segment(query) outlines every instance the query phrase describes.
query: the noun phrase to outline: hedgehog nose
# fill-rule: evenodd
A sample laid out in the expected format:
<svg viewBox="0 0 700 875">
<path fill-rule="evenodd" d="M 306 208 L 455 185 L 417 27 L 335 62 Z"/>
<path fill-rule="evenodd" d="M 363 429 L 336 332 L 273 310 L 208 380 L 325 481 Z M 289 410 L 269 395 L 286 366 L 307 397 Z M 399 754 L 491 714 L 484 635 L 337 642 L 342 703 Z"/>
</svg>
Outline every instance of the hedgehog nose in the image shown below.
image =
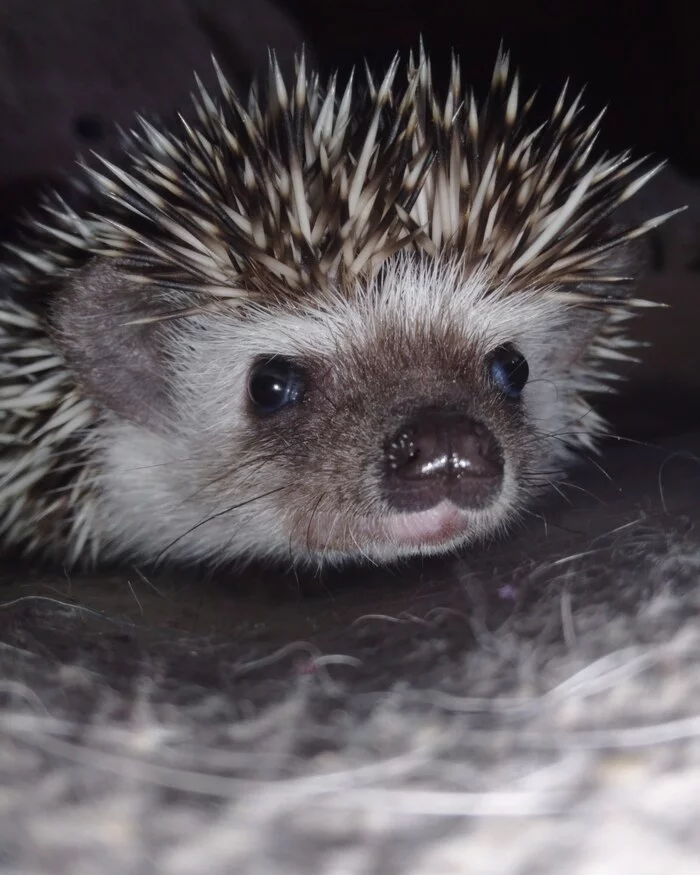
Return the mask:
<svg viewBox="0 0 700 875">
<path fill-rule="evenodd" d="M 464 414 L 430 410 L 417 415 L 400 427 L 387 441 L 385 447 L 384 490 L 386 499 L 394 509 L 402 511 L 418 511 L 428 509 L 448 499 L 461 508 L 479 509 L 488 505 L 500 492 L 503 476 L 503 458 L 500 446 L 493 434 L 484 424 Z"/>
</svg>

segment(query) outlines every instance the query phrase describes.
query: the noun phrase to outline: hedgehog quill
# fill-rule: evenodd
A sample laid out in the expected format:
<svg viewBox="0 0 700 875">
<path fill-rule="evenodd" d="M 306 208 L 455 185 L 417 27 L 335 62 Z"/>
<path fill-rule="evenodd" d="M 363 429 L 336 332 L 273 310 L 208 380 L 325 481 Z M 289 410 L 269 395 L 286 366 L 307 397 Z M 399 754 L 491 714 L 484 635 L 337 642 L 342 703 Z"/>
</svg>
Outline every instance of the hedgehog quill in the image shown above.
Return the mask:
<svg viewBox="0 0 700 875">
<path fill-rule="evenodd" d="M 444 99 L 434 89 L 429 58 L 422 52 L 402 63 L 397 56 L 381 82 L 367 72 L 362 85 L 308 73 L 300 55 L 294 81 L 285 83 L 273 56 L 267 85 L 241 103 L 218 68 L 219 90 L 210 95 L 197 79 L 196 120 L 172 132 L 142 121 L 126 137 L 123 160 L 84 168 L 91 203 L 78 211 L 56 196 L 44 206 L 4 264 L 10 292 L 0 305 L 0 537 L 4 545 L 77 566 L 117 558 L 222 563 L 235 560 L 270 559 L 306 564 L 361 559 L 380 561 L 453 549 L 503 530 L 539 491 L 564 474 L 572 453 L 593 448 L 605 424 L 590 408 L 591 396 L 614 385 L 617 364 L 631 356 L 628 319 L 644 302 L 634 298 L 632 241 L 668 217 L 618 229 L 610 215 L 658 170 L 624 155 L 595 155 L 600 117 L 580 125 L 580 97 L 569 101 L 565 88 L 544 125 L 533 127 L 507 53 L 499 52 L 488 98 L 481 104 L 463 86 L 457 59 Z"/>
</svg>

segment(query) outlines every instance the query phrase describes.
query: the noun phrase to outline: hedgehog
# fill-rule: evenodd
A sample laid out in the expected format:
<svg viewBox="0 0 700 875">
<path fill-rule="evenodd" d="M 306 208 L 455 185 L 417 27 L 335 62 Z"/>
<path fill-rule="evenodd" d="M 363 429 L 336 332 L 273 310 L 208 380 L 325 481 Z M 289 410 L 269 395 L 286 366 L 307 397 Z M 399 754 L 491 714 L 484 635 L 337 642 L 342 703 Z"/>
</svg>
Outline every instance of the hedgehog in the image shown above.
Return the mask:
<svg viewBox="0 0 700 875">
<path fill-rule="evenodd" d="M 4 295 L 0 309 L 0 540 L 4 548 L 74 567 L 116 561 L 223 564 L 259 560 L 315 567 L 352 561 L 384 562 L 454 550 L 502 534 L 543 491 L 564 479 L 573 460 L 596 449 L 607 426 L 590 405 L 596 393 L 612 391 L 635 344 L 626 330 L 631 317 L 649 303 L 634 297 L 637 239 L 671 214 L 620 228 L 613 213 L 663 166 L 595 150 L 602 114 L 583 124 L 581 94 L 570 100 L 566 85 L 544 123 L 535 124 L 507 52 L 500 48 L 487 98 L 481 102 L 464 85 L 456 56 L 442 97 L 424 47 L 404 59 L 397 55 L 382 78 L 354 72 L 346 80 L 309 71 L 302 51 L 287 82 L 271 52 L 265 85 L 252 84 L 247 101 L 235 93 L 215 61 L 216 93 L 195 77 L 194 116 L 167 128 L 138 116 L 115 162 L 95 156 L 77 174 L 86 190 L 79 206 L 55 193 L 46 200 L 3 259 Z"/>
</svg>

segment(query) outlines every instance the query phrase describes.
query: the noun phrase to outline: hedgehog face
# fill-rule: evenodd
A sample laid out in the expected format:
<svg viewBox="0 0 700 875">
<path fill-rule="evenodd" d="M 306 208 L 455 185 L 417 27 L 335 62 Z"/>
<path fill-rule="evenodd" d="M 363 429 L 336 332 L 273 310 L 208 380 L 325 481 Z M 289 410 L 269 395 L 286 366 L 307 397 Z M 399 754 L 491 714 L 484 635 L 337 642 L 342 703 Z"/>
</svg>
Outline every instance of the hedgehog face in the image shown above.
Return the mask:
<svg viewBox="0 0 700 875">
<path fill-rule="evenodd" d="M 18 437 L 3 488 L 11 500 L 0 534 L 44 550 L 34 520 L 50 531 L 51 549 L 73 562 L 89 554 L 214 561 L 267 556 L 312 562 L 360 557 L 385 559 L 444 550 L 497 532 L 557 471 L 570 446 L 590 446 L 602 425 L 583 398 L 609 387 L 608 362 L 627 359 L 625 320 L 642 302 L 630 297 L 630 281 L 638 271 L 628 245 L 667 217 L 616 228 L 614 214 L 659 168 L 641 173 L 628 154 L 595 156 L 600 117 L 579 126 L 580 96 L 568 101 L 565 87 L 544 125 L 534 125 L 507 54 L 499 52 L 488 98 L 481 104 L 463 84 L 456 58 L 444 99 L 433 88 L 431 64 L 421 49 L 417 60 L 394 61 L 380 83 L 368 73 L 365 89 L 308 74 L 302 57 L 291 90 L 272 60 L 264 96 L 252 89 L 245 109 L 221 74 L 216 98 L 200 89 L 194 122 L 167 133 L 142 120 L 128 138 L 123 163 L 88 169 L 87 201 L 79 213 L 59 198 L 16 254 L 22 263 L 10 269 L 14 282 L 29 288 L 29 313 L 11 311 L 11 388 L 8 433 Z M 46 359 L 24 366 L 27 342 Z M 55 479 L 69 500 L 55 500 Z"/>
<path fill-rule="evenodd" d="M 388 560 L 407 555 L 439 552 L 495 533 L 513 517 L 538 486 L 548 483 L 563 455 L 563 436 L 575 431 L 572 374 L 576 350 L 569 311 L 557 296 L 520 291 L 516 307 L 504 289 L 493 288 L 484 270 L 466 271 L 457 263 L 395 256 L 377 276 L 350 289 L 327 289 L 298 306 L 225 312 L 182 320 L 173 333 L 171 423 L 144 429 L 135 424 L 113 423 L 104 447 L 109 517 L 143 553 L 169 549 L 176 556 L 223 559 L 249 554 L 306 562 L 368 558 Z M 153 543 L 154 520 L 161 532 Z"/>
</svg>

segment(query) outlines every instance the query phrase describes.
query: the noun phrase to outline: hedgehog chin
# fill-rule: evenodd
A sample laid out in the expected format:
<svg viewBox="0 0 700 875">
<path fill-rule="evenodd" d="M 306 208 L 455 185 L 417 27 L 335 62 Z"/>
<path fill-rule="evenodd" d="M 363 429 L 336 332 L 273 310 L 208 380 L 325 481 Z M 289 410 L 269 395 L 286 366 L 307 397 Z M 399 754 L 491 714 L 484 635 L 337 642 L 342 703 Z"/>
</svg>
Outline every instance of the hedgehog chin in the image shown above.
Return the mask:
<svg viewBox="0 0 700 875">
<path fill-rule="evenodd" d="M 380 518 L 364 518 L 357 520 L 345 532 L 341 543 L 327 543 L 317 556 L 320 563 L 342 566 L 362 558 L 378 561 L 391 561 L 402 558 L 435 555 L 457 548 L 472 540 L 484 524 L 479 525 L 481 516 L 491 516 L 492 508 L 468 509 L 461 508 L 448 499 L 433 507 L 419 511 L 393 513 Z M 319 541 L 323 540 L 324 534 L 317 530 L 314 534 Z"/>
<path fill-rule="evenodd" d="M 392 515 L 383 525 L 386 540 L 396 548 L 419 548 L 441 547 L 453 542 L 458 536 L 466 534 L 472 521 L 472 514 L 447 500 L 429 509 Z"/>
</svg>

